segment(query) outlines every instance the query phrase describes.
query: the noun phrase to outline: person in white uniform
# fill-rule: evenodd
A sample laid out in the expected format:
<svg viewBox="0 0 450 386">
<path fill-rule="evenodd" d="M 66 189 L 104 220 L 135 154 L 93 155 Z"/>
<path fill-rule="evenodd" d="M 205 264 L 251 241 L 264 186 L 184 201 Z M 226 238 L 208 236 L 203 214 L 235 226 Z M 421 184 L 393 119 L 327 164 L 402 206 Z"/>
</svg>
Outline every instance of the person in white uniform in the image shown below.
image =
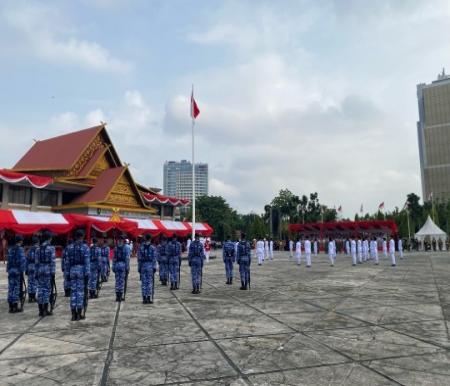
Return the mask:
<svg viewBox="0 0 450 386">
<path fill-rule="evenodd" d="M 273 245 L 274 243 L 272 239 L 270 239 L 269 244 L 269 256 L 270 260 L 273 260 L 273 249 L 274 245 Z"/>
<path fill-rule="evenodd" d="M 345 243 L 345 247 L 346 255 L 349 256 L 350 256 L 351 253 L 350 248 L 350 243 L 349 239 L 346 239 Z"/>
<path fill-rule="evenodd" d="M 317 239 L 314 239 L 313 246 L 313 252 L 315 257 L 317 257 L 318 253 L 318 243 Z"/>
<path fill-rule="evenodd" d="M 262 263 L 264 260 L 264 241 L 260 239 L 260 240 L 257 241 L 256 246 L 256 253 L 258 261 L 258 265 L 262 265 Z"/>
<path fill-rule="evenodd" d="M 363 243 L 363 261 L 365 261 L 369 260 L 369 243 L 366 236 L 365 238 L 364 236 Z"/>
<path fill-rule="evenodd" d="M 398 250 L 400 258 L 401 259 L 403 259 L 403 243 L 401 238 L 399 238 L 398 241 Z"/>
<path fill-rule="evenodd" d="M 307 268 L 311 267 L 311 241 L 309 240 L 309 236 L 306 236 L 306 239 L 304 243 L 304 249 L 305 253 L 306 263 Z"/>
<path fill-rule="evenodd" d="M 297 264 L 300 265 L 301 263 L 301 243 L 300 238 L 298 238 L 296 244 L 295 252 L 295 256 L 297 261 Z"/>
<path fill-rule="evenodd" d="M 391 260 L 391 264 L 394 268 L 396 266 L 395 249 L 395 242 L 393 238 L 391 237 L 389 241 L 389 252 Z"/>
<path fill-rule="evenodd" d="M 374 236 L 370 243 L 370 250 L 371 260 L 372 258 L 375 262 L 375 266 L 379 264 L 378 253 L 377 244 L 377 240 Z"/>
<path fill-rule="evenodd" d="M 358 263 L 361 264 L 362 264 L 362 242 L 358 235 L 357 242 L 357 247 L 358 259 Z"/>
<path fill-rule="evenodd" d="M 265 237 L 264 242 L 264 253 L 265 251 L 263 260 L 264 262 L 264 259 L 268 259 L 269 257 L 269 243 L 267 239 Z"/>
<path fill-rule="evenodd" d="M 356 242 L 354 238 L 351 238 L 350 247 L 352 259 L 352 266 L 356 266 L 357 262 L 356 253 L 357 253 L 357 249 Z"/>
<path fill-rule="evenodd" d="M 329 238 L 328 247 L 328 256 L 330 261 L 330 265 L 333 267 L 334 267 L 335 259 L 335 245 L 333 240 L 331 239 L 333 238 Z"/>
<path fill-rule="evenodd" d="M 382 244 L 382 248 L 385 259 L 386 258 L 388 257 L 387 248 L 387 243 L 386 238 L 383 238 Z"/>
<path fill-rule="evenodd" d="M 289 249 L 290 255 L 289 255 L 291 259 L 293 256 L 293 252 L 294 244 L 293 240 L 290 239 L 289 242 Z"/>
</svg>

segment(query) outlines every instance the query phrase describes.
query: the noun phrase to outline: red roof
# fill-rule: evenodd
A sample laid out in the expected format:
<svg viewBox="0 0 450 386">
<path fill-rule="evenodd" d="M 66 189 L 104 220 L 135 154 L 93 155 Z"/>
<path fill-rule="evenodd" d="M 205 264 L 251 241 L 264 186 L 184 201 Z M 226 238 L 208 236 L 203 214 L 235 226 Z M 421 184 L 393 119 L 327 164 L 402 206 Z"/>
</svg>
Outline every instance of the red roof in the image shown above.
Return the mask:
<svg viewBox="0 0 450 386">
<path fill-rule="evenodd" d="M 388 233 L 394 235 L 396 235 L 398 231 L 396 223 L 392 220 L 371 220 L 367 221 L 343 221 L 335 222 L 317 223 L 295 224 L 289 224 L 289 232 L 309 234 L 319 234 L 323 236 L 335 234 L 356 234 L 378 232 Z"/>
<path fill-rule="evenodd" d="M 43 170 L 65 170 L 70 169 L 80 156 L 84 150 L 92 140 L 105 126 L 101 125 L 44 140 L 37 141 L 28 151 L 16 164 L 13 168 L 15 170 L 34 171 Z"/>
<path fill-rule="evenodd" d="M 126 169 L 126 167 L 117 167 L 115 168 L 111 168 L 104 171 L 98 176 L 95 186 L 87 192 L 72 202 L 75 203 L 101 202 L 106 200 L 110 192 L 114 186 L 117 180 L 121 177 L 123 173 Z"/>
</svg>

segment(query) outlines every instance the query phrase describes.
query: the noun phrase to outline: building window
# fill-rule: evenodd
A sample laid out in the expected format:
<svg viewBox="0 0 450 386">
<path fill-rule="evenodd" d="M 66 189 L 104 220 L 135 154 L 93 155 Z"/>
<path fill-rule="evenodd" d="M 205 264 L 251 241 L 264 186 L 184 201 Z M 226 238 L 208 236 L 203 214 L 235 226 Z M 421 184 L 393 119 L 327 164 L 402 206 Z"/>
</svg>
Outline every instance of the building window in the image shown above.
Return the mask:
<svg viewBox="0 0 450 386">
<path fill-rule="evenodd" d="M 11 185 L 9 187 L 9 203 L 14 204 L 20 204 L 31 205 L 31 195 L 32 193 L 31 188 L 19 186 Z"/>
<path fill-rule="evenodd" d="M 42 189 L 40 190 L 39 191 L 39 196 L 38 205 L 41 206 L 47 206 L 51 207 L 53 206 L 57 206 L 58 202 L 58 192 L 56 191 Z"/>
</svg>

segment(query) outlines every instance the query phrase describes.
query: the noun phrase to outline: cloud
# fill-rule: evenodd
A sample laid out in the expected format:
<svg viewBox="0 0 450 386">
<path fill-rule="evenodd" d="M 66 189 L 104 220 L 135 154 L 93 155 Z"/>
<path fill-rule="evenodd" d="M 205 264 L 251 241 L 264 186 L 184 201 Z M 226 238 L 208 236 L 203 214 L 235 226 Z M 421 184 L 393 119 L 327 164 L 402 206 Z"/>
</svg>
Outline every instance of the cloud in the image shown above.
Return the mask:
<svg viewBox="0 0 450 386">
<path fill-rule="evenodd" d="M 125 73 L 132 69 L 132 63 L 116 58 L 104 47 L 97 42 L 76 38 L 76 31 L 62 13 L 53 8 L 48 8 L 42 5 L 27 5 L 5 10 L 2 15 L 4 20 L 8 23 L 10 27 L 21 35 L 23 43 L 42 60 L 53 63 L 68 64 L 91 70 L 98 71 Z"/>
</svg>

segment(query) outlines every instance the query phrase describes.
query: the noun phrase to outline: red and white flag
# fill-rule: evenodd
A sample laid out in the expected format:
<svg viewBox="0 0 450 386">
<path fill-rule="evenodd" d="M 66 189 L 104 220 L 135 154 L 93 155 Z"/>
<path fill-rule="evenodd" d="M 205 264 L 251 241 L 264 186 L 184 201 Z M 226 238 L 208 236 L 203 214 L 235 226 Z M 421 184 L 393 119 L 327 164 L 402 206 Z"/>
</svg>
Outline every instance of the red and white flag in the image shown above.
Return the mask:
<svg viewBox="0 0 450 386">
<path fill-rule="evenodd" d="M 191 107 L 190 111 L 191 117 L 194 121 L 200 113 L 200 111 L 196 102 L 194 98 L 193 89 L 192 87 L 191 100 Z"/>
<path fill-rule="evenodd" d="M 381 204 L 380 202 L 378 209 L 380 210 L 384 210 L 384 207 L 385 205 L 383 201 Z"/>
</svg>

